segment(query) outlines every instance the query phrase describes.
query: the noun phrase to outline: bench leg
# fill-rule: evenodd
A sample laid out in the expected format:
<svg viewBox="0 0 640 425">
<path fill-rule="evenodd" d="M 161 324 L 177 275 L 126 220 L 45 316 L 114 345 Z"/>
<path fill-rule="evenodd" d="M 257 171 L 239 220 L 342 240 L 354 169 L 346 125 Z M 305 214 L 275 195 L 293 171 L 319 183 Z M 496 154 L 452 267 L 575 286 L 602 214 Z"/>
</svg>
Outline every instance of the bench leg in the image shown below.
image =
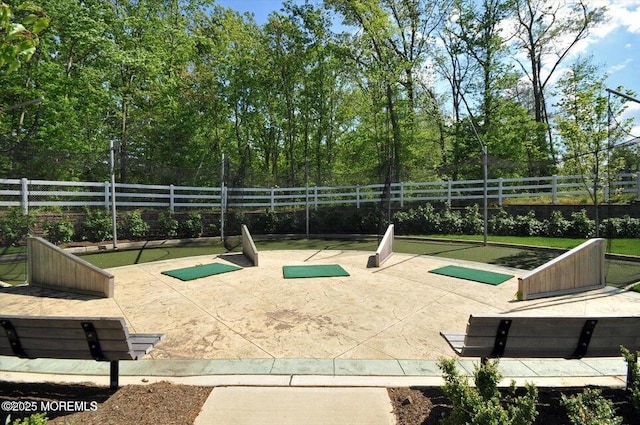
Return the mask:
<svg viewBox="0 0 640 425">
<path fill-rule="evenodd" d="M 119 386 L 119 361 L 117 360 L 114 360 L 110 361 L 110 389 L 115 390 L 117 390 Z"/>
</svg>

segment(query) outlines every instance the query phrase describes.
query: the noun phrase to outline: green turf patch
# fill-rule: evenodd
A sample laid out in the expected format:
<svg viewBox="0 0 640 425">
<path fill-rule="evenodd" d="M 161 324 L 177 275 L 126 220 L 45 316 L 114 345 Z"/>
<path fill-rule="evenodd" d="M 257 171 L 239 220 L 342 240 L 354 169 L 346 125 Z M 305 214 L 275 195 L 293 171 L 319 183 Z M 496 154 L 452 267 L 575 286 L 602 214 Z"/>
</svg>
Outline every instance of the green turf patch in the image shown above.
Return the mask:
<svg viewBox="0 0 640 425">
<path fill-rule="evenodd" d="M 429 271 L 431 273 L 468 280 L 494 285 L 498 285 L 508 280 L 514 276 L 481 270 L 455 266 L 446 266 Z"/>
<path fill-rule="evenodd" d="M 219 263 L 212 263 L 210 264 L 203 265 L 160 272 L 163 274 L 179 279 L 183 281 L 187 281 L 219 274 L 238 270 L 242 267 L 233 266 Z"/>
<path fill-rule="evenodd" d="M 283 266 L 283 274 L 285 279 L 290 278 L 302 278 L 325 277 L 350 276 L 348 272 L 339 265 L 335 264 L 329 265 L 314 265 L 292 266 Z"/>
</svg>

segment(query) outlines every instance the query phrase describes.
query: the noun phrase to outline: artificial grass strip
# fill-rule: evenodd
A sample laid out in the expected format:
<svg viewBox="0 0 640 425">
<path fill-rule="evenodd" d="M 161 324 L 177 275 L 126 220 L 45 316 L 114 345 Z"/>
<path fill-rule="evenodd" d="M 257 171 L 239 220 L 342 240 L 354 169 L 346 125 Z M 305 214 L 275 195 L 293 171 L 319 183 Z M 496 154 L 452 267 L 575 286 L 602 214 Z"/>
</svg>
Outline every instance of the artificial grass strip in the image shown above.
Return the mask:
<svg viewBox="0 0 640 425">
<path fill-rule="evenodd" d="M 192 267 L 184 268 L 160 272 L 163 274 L 179 279 L 183 281 L 187 281 L 233 271 L 240 270 L 240 267 L 219 263 L 212 263 L 210 264 L 200 265 Z"/>
<path fill-rule="evenodd" d="M 292 266 L 283 266 L 283 274 L 285 279 L 292 278 L 303 278 L 326 277 L 350 276 L 346 270 L 339 265 L 335 264 L 330 264 L 328 265 L 314 265 Z"/>
<path fill-rule="evenodd" d="M 514 276 L 482 270 L 455 266 L 445 266 L 440 268 L 428 271 L 431 273 L 473 281 L 494 285 L 498 285 L 508 280 Z"/>
</svg>

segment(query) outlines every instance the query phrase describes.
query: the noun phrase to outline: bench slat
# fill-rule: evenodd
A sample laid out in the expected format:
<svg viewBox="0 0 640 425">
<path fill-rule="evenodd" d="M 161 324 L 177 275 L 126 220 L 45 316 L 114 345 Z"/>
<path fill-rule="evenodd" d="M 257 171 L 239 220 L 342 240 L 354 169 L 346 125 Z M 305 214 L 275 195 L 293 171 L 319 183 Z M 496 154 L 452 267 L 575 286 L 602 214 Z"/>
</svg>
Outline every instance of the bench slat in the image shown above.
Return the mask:
<svg viewBox="0 0 640 425">
<path fill-rule="evenodd" d="M 28 350 L 30 351 L 24 350 L 28 353 L 28 358 L 32 359 L 41 358 L 66 359 L 76 359 L 93 360 L 88 349 L 83 351 L 77 350 L 60 350 L 40 349 Z M 132 352 L 112 351 L 103 351 L 106 360 L 135 360 Z M 4 347 L 0 347 L 0 355 L 11 356 L 15 356 L 11 349 Z"/>
<path fill-rule="evenodd" d="M 127 329 L 126 324 L 123 318 L 113 317 L 87 317 L 39 316 L 30 317 L 24 316 L 15 316 L 1 315 L 0 320 L 5 319 L 9 319 L 15 328 L 22 327 L 40 328 L 47 329 L 62 328 L 62 329 L 79 327 L 81 322 L 92 322 L 97 330 L 102 329 Z"/>
<path fill-rule="evenodd" d="M 48 349 L 56 351 L 59 350 L 85 350 L 89 353 L 88 343 L 86 339 L 55 339 L 33 338 L 24 338 L 20 337 L 20 343 L 24 351 L 28 354 L 30 350 L 44 350 Z M 107 340 L 100 338 L 99 343 L 103 351 L 120 351 L 127 352 L 131 350 L 131 346 L 126 339 Z M 6 341 L 0 342 L 0 346 L 10 347 Z"/>
</svg>

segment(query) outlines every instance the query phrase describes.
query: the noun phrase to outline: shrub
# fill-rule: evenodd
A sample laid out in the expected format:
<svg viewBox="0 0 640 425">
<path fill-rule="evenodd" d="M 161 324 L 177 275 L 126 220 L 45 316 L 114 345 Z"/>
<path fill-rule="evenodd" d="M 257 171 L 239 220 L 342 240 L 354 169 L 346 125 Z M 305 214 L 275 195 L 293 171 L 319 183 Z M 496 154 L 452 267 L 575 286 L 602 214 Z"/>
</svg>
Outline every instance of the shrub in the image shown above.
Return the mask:
<svg viewBox="0 0 640 425">
<path fill-rule="evenodd" d="M 169 212 L 170 213 L 160 213 L 158 217 L 158 224 L 162 237 L 169 239 L 178 237 L 178 220 L 176 220 L 173 213 Z"/>
<path fill-rule="evenodd" d="M 489 230 L 491 234 L 505 236 L 513 235 L 515 227 L 515 222 L 514 218 L 505 211 L 501 209 L 496 215 L 492 216 L 489 220 Z"/>
<path fill-rule="evenodd" d="M 640 414 L 640 370 L 638 366 L 638 352 L 634 353 L 622 346 L 621 351 L 622 355 L 627 365 L 629 371 L 628 386 L 630 402 L 635 411 Z"/>
<path fill-rule="evenodd" d="M 588 218 L 586 210 L 582 209 L 581 211 L 575 212 L 571 214 L 571 224 L 569 230 L 569 236 L 579 238 L 589 238 L 593 236 L 595 231 L 595 221 Z"/>
<path fill-rule="evenodd" d="M 178 226 L 178 233 L 180 237 L 187 238 L 197 238 L 202 235 L 203 229 L 202 218 L 200 214 L 196 213 L 193 213 L 188 215 L 186 219 L 180 222 Z"/>
<path fill-rule="evenodd" d="M 257 234 L 272 234 L 277 233 L 279 226 L 279 216 L 274 212 L 269 211 L 265 213 L 258 216 L 253 224 L 254 229 L 251 230 Z"/>
<path fill-rule="evenodd" d="M 85 220 L 82 224 L 82 238 L 89 241 L 96 242 L 104 241 L 113 237 L 113 231 L 112 218 L 105 211 L 97 209 L 99 210 L 87 210 Z"/>
<path fill-rule="evenodd" d="M 131 212 L 123 217 L 119 224 L 119 230 L 123 238 L 135 240 L 144 239 L 147 235 L 149 231 L 150 227 L 148 223 L 146 223 L 139 212 Z"/>
<path fill-rule="evenodd" d="M 62 219 L 55 221 L 45 221 L 43 225 L 44 235 L 46 239 L 50 242 L 54 244 L 68 243 L 73 240 L 74 232 L 74 228 L 73 224 L 70 220 L 66 219 Z"/>
<path fill-rule="evenodd" d="M 458 211 L 453 211 L 449 203 L 446 203 L 444 209 L 442 210 L 439 222 L 440 225 L 436 233 L 445 234 L 462 234 L 463 226 L 463 221 L 461 215 Z"/>
<path fill-rule="evenodd" d="M 484 230 L 484 218 L 480 214 L 478 205 L 474 204 L 473 206 L 469 206 L 465 208 L 465 213 L 462 220 L 463 221 L 462 226 L 463 234 L 473 235 L 478 234 L 482 234 Z"/>
<path fill-rule="evenodd" d="M 612 402 L 602 397 L 601 391 L 597 389 L 587 388 L 581 393 L 575 396 L 567 397 L 563 394 L 561 397 L 561 403 L 566 409 L 571 425 L 618 425 L 622 423 L 622 418 L 615 416 L 615 410 Z"/>
<path fill-rule="evenodd" d="M 603 220 L 600 224 L 600 231 L 603 237 L 612 238 L 616 237 L 623 238 L 635 238 L 640 237 L 640 219 L 634 219 L 627 215 L 621 218 L 610 218 Z"/>
<path fill-rule="evenodd" d="M 12 425 L 48 425 L 48 419 L 45 413 L 36 413 L 38 414 L 33 414 L 28 417 L 26 417 L 21 420 L 17 419 L 13 421 Z M 10 423 L 10 417 L 8 417 L 6 423 Z"/>
<path fill-rule="evenodd" d="M 4 244 L 11 246 L 15 246 L 25 241 L 29 234 L 33 221 L 30 216 L 24 215 L 20 209 L 16 208 L 11 208 L 6 215 L 0 217 L 0 234 Z"/>
<path fill-rule="evenodd" d="M 543 226 L 541 222 L 536 219 L 534 211 L 530 211 L 525 216 L 519 215 L 514 219 L 514 236 L 536 236 L 541 234 Z"/>
<path fill-rule="evenodd" d="M 562 237 L 567 235 L 571 222 L 565 219 L 560 211 L 554 210 L 551 214 L 549 219 L 545 220 L 543 224 L 544 233 L 550 237 Z"/>
<path fill-rule="evenodd" d="M 445 383 L 443 390 L 453 406 L 450 416 L 441 421 L 446 425 L 471 424 L 515 424 L 519 425 L 532 424 L 537 416 L 536 404 L 537 398 L 537 388 L 531 384 L 526 384 L 526 392 L 521 396 L 515 396 L 515 382 L 512 381 L 511 385 L 504 396 L 498 389 L 497 384 L 503 378 L 497 368 L 498 360 L 490 361 L 476 368 L 474 373 L 475 387 L 470 386 L 466 378 L 459 374 L 455 365 L 455 360 L 441 358 L 439 364 Z"/>
</svg>

